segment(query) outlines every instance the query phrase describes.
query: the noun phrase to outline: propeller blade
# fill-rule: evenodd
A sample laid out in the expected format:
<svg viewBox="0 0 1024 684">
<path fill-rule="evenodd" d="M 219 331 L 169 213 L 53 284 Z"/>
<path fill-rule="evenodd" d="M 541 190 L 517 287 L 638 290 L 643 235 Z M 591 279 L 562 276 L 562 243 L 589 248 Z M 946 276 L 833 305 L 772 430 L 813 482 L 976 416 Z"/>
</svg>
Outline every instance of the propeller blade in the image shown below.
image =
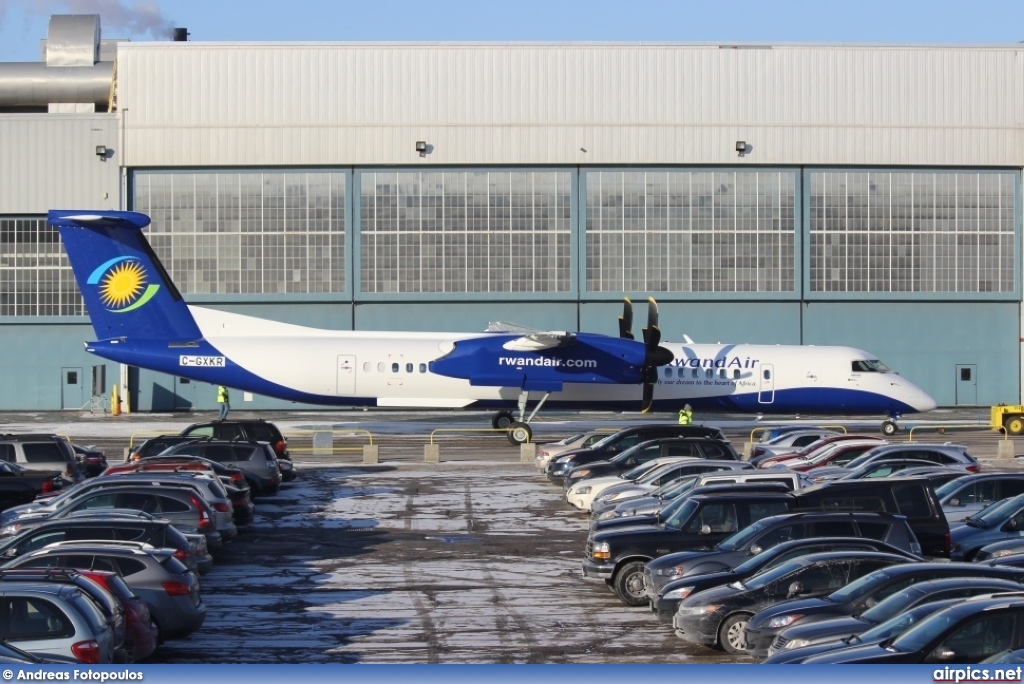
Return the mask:
<svg viewBox="0 0 1024 684">
<path fill-rule="evenodd" d="M 648 319 L 647 326 L 642 330 L 644 341 L 648 348 L 656 347 L 660 341 L 660 331 L 658 327 L 658 309 L 656 301 L 651 296 L 648 300 Z"/>
<path fill-rule="evenodd" d="M 658 380 L 658 367 L 671 363 L 674 359 L 674 354 L 669 350 L 660 346 L 661 334 L 658 325 L 659 314 L 657 304 L 653 297 L 648 298 L 648 316 L 647 327 L 642 329 L 644 342 L 646 348 L 644 364 L 641 370 L 641 381 L 643 385 L 643 396 L 641 412 L 646 413 L 651 409 L 653 402 L 654 386 Z"/>
<path fill-rule="evenodd" d="M 647 413 L 651 408 L 653 401 L 653 392 L 654 388 L 653 384 L 644 381 L 643 388 L 643 395 L 641 413 Z"/>
<path fill-rule="evenodd" d="M 619 332 L 620 338 L 628 339 L 632 340 L 634 337 L 631 331 L 633 320 L 632 307 L 630 299 L 625 297 L 623 307 L 623 315 L 618 318 L 619 324 Z"/>
</svg>

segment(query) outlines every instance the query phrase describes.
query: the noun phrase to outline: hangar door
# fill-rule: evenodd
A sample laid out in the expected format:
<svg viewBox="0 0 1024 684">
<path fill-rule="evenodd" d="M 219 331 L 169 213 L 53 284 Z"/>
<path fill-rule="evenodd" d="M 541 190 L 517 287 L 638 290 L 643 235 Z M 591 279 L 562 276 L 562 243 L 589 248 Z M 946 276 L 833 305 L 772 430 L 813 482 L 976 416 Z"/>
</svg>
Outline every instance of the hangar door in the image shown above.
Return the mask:
<svg viewBox="0 0 1024 684">
<path fill-rule="evenodd" d="M 977 390 L 976 365 L 956 365 L 956 405 L 977 405 Z"/>
</svg>

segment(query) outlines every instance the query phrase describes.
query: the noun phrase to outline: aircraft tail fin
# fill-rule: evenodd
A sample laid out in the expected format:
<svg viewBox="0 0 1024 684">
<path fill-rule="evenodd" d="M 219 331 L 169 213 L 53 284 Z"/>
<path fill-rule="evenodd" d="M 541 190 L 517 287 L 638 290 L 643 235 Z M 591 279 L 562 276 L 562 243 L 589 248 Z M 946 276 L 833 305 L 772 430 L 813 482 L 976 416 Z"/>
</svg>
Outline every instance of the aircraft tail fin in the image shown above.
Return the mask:
<svg viewBox="0 0 1024 684">
<path fill-rule="evenodd" d="M 142 229 L 150 223 L 149 217 L 139 212 L 52 210 L 48 214 L 48 222 L 58 229 L 96 334 L 100 340 L 121 338 L 189 341 L 201 339 L 202 335 L 185 302 L 143 234 Z"/>
</svg>

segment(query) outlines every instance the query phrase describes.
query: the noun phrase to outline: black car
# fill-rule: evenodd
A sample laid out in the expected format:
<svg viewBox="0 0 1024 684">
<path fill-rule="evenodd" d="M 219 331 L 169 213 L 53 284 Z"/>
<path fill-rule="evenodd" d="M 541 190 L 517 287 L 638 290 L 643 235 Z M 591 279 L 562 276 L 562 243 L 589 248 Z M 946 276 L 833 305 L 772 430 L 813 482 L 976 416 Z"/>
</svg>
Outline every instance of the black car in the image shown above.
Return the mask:
<svg viewBox="0 0 1024 684">
<path fill-rule="evenodd" d="M 852 647 L 875 644 L 894 639 L 930 615 L 951 605 L 959 604 L 963 599 L 951 599 L 921 604 L 902 613 L 859 634 L 853 634 L 832 640 L 780 651 L 766 658 L 761 664 L 798 664 L 813 656 Z"/>
<path fill-rule="evenodd" d="M 653 460 L 667 457 L 696 458 L 708 460 L 719 460 L 740 461 L 739 456 L 728 442 L 714 439 L 689 437 L 672 437 L 646 441 L 622 452 L 608 460 L 597 461 L 575 467 L 564 475 L 564 487 L 567 488 L 582 480 L 621 474 L 637 466 Z"/>
<path fill-rule="evenodd" d="M 644 565 L 652 559 L 668 553 L 689 550 L 710 549 L 737 531 L 763 518 L 790 510 L 793 506 L 792 496 L 782 493 L 746 493 L 738 492 L 693 495 L 689 497 L 672 515 L 653 523 L 622 526 L 592 531 L 589 536 L 582 565 L 584 578 L 606 580 L 618 597 L 629 606 L 645 605 L 648 601 L 644 588 Z"/>
<path fill-rule="evenodd" d="M 932 602 L 966 598 L 983 594 L 1020 591 L 1020 583 L 1013 580 L 994 578 L 964 577 L 952 577 L 913 584 L 893 594 L 865 611 L 852 615 L 807 622 L 800 622 L 781 631 L 769 649 L 769 656 L 788 650 L 835 640 L 850 635 L 859 634 L 919 605 Z"/>
<path fill-rule="evenodd" d="M 1013 568 L 990 567 L 974 563 L 949 562 L 945 563 L 920 563 L 884 569 L 864 577 L 827 596 L 791 602 L 762 611 L 752 617 L 746 627 L 747 650 L 756 657 L 765 657 L 779 633 L 784 629 L 801 621 L 807 622 L 861 613 L 896 592 L 914 583 L 949 577 L 983 577 L 1007 579 L 1019 582 L 1024 581 L 1024 571 Z"/>
<path fill-rule="evenodd" d="M 851 537 L 882 541 L 920 560 L 920 547 L 905 518 L 888 514 L 860 513 L 793 512 L 761 519 L 725 540 L 710 551 L 667 554 L 650 561 L 645 568 L 645 584 L 649 598 L 656 596 L 666 584 L 684 576 L 723 571 L 735 567 L 750 557 L 783 542 L 821 537 Z"/>
<path fill-rule="evenodd" d="M 172 435 L 161 435 L 149 438 L 138 444 L 133 444 L 130 448 L 126 461 L 136 461 L 142 458 L 147 458 L 156 456 L 173 446 L 193 440 L 195 438 L 185 436 L 178 434 Z"/>
<path fill-rule="evenodd" d="M 651 588 L 647 586 L 652 611 L 663 622 L 671 624 L 681 602 L 690 596 L 710 588 L 744 580 L 796 557 L 818 553 L 846 551 L 872 551 L 904 556 L 911 560 L 921 560 L 917 556 L 881 541 L 849 537 L 817 537 L 784 542 L 748 558 L 733 569 L 726 568 L 693 574 L 688 574 L 662 585 L 653 596 Z M 660 559 L 648 563 L 648 568 L 655 562 Z"/>
<path fill-rule="evenodd" d="M 281 481 L 288 482 L 296 478 L 295 468 L 281 465 L 280 461 L 290 461 L 291 457 L 287 448 L 287 440 L 275 424 L 261 419 L 241 419 L 239 420 L 220 420 L 190 425 L 181 432 L 181 436 L 194 437 L 206 437 L 216 440 L 237 441 L 267 442 L 272 446 L 280 465 L 278 465 Z"/>
<path fill-rule="evenodd" d="M 87 477 L 95 477 L 101 474 L 107 467 L 108 463 L 104 452 L 95 446 L 86 446 L 71 444 L 75 454 L 75 458 L 79 466 L 79 470 Z"/>
<path fill-rule="evenodd" d="M 910 559 L 898 555 L 861 551 L 813 554 L 793 559 L 743 581 L 709 589 L 685 599 L 680 605 L 673 622 L 677 635 L 689 642 L 711 646 L 719 646 L 732 654 L 745 654 L 747 649 L 745 629 L 752 615 L 783 602 L 789 606 L 795 598 L 822 596 L 864 576 L 894 565 L 913 563 Z"/>
<path fill-rule="evenodd" d="M 616 455 L 643 442 L 661 438 L 682 437 L 699 437 L 727 441 L 719 428 L 707 426 L 668 424 L 652 424 L 625 428 L 607 437 L 587 448 L 569 450 L 550 460 L 546 467 L 546 474 L 551 481 L 561 484 L 565 475 L 573 468 L 583 464 L 612 459 Z"/>
<path fill-rule="evenodd" d="M 980 597 L 966 600 L 934 613 L 895 638 L 875 644 L 851 647 L 811 657 L 804 660 L 804 664 L 845 663 L 909 663 L 962 664 L 977 663 L 1001 652 L 1024 647 L 1024 631 L 1020 627 L 1024 612 L 1024 597 L 1018 596 Z"/>
</svg>

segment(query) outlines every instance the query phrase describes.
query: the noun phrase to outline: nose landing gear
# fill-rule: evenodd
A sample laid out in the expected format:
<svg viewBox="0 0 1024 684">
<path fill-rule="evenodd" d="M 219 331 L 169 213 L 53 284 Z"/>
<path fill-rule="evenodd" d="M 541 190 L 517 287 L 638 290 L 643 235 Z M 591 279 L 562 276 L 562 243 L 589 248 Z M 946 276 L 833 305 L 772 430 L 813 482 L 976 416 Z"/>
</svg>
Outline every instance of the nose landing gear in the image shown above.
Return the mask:
<svg viewBox="0 0 1024 684">
<path fill-rule="evenodd" d="M 881 430 L 882 434 L 888 437 L 897 434 L 900 429 L 897 420 L 901 418 L 901 414 L 897 413 L 890 413 L 890 417 L 881 423 Z"/>
</svg>

